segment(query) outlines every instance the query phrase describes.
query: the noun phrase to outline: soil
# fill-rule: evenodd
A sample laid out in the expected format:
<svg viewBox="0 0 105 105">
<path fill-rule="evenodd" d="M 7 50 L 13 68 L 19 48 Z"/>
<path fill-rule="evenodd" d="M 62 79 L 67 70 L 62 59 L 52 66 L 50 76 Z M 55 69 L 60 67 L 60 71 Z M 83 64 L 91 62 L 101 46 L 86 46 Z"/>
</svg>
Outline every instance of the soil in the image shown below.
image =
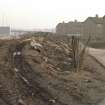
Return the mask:
<svg viewBox="0 0 105 105">
<path fill-rule="evenodd" d="M 84 61 L 81 69 L 77 71 L 73 71 L 72 66 L 70 52 L 71 54 L 70 44 L 66 38 L 62 38 L 49 37 L 39 36 L 41 37 L 34 37 L 34 38 L 36 42 L 37 43 L 41 45 L 40 47 L 34 48 L 30 45 L 30 42 L 22 41 L 24 39 L 16 40 L 1 40 L 0 43 L 0 105 L 97 105 L 104 99 L 105 95 L 105 68 L 104 68 L 93 59 L 85 53 Z M 18 52 L 21 54 L 16 54 L 14 53 Z"/>
</svg>

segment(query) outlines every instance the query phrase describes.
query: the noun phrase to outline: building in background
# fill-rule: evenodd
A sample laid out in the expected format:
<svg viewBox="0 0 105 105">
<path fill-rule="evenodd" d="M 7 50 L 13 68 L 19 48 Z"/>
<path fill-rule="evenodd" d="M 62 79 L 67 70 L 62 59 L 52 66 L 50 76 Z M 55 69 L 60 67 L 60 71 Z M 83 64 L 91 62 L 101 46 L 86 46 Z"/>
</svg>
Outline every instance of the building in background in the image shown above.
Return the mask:
<svg viewBox="0 0 105 105">
<path fill-rule="evenodd" d="M 10 35 L 10 27 L 8 26 L 0 26 L 0 35 Z"/>
<path fill-rule="evenodd" d="M 104 34 L 104 18 L 102 17 L 98 17 L 98 15 L 95 16 L 97 17 L 89 17 L 84 21 L 83 26 L 83 35 L 88 36 L 90 35 L 91 36 L 95 39 L 100 39 Z"/>
<path fill-rule="evenodd" d="M 67 23 L 62 22 L 64 23 L 59 23 L 56 27 L 56 33 L 61 34 L 70 34 L 68 35 L 72 34 L 70 35 L 75 34 L 82 34 L 83 28 L 83 23 L 81 22 L 76 21 L 78 20 L 73 21 L 75 22 L 71 21 Z"/>
<path fill-rule="evenodd" d="M 83 22 L 79 22 L 77 21 L 65 23 L 64 22 L 60 23 L 56 26 L 56 33 L 59 34 L 66 35 L 67 34 L 71 35 L 69 34 L 73 35 L 71 34 L 77 34 L 81 35 L 85 37 L 90 36 L 92 36 L 93 39 L 97 38 L 98 39 L 99 39 L 104 36 L 105 36 L 105 16 L 103 17 L 98 17 L 98 15 L 94 16 L 96 17 L 89 17 Z"/>
</svg>

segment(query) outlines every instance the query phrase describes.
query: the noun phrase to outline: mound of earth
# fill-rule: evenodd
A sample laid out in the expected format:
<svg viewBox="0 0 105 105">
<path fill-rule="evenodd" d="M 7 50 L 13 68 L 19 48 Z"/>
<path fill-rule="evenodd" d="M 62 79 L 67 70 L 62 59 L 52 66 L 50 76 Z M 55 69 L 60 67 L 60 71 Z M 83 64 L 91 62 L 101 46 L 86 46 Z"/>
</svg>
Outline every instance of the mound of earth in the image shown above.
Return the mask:
<svg viewBox="0 0 105 105">
<path fill-rule="evenodd" d="M 47 37 L 43 36 L 37 37 L 39 36 L 32 38 L 34 39 L 34 43 L 32 42 L 28 39 L 8 40 L 0 41 L 0 105 L 98 105 L 100 102 L 105 96 L 105 69 L 99 64 L 86 54 L 85 57 L 82 69 L 81 68 L 78 72 L 74 72 L 72 69 L 72 65 L 71 52 L 70 44 L 68 38 L 54 37 L 53 36 Z"/>
</svg>

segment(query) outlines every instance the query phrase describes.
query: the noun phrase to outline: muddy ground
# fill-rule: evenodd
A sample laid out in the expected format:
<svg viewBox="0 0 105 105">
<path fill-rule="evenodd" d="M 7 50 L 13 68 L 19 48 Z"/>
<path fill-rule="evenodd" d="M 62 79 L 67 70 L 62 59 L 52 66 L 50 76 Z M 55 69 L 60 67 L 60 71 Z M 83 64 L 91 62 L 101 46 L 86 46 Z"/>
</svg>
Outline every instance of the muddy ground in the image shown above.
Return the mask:
<svg viewBox="0 0 105 105">
<path fill-rule="evenodd" d="M 0 105 L 97 105 L 104 99 L 105 95 L 105 68 L 101 67 L 101 65 L 96 62 L 96 61 L 86 54 L 85 55 L 83 66 L 78 72 L 73 71 L 72 68 L 70 48 L 70 43 L 68 43 L 68 39 L 64 38 L 56 38 L 52 36 L 53 37 L 34 37 L 35 40 L 37 44 L 41 45 L 37 48 L 33 48 L 28 41 L 17 40 L 1 40 L 0 43 Z M 20 52 L 17 55 L 16 52 Z"/>
</svg>

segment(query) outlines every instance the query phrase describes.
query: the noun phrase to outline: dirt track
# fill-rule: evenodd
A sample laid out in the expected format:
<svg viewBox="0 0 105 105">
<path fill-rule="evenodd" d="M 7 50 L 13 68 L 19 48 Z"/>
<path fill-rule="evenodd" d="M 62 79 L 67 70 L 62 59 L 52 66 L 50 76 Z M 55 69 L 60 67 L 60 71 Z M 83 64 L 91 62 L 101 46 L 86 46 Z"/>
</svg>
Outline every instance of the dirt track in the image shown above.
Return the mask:
<svg viewBox="0 0 105 105">
<path fill-rule="evenodd" d="M 89 48 L 89 53 L 102 65 L 105 69 L 105 50 L 101 49 L 99 49 Z M 105 105 L 105 99 L 104 99 L 97 105 Z"/>
<path fill-rule="evenodd" d="M 101 49 L 99 49 L 89 48 L 89 53 L 93 56 L 101 63 L 105 66 L 105 50 Z"/>
</svg>

